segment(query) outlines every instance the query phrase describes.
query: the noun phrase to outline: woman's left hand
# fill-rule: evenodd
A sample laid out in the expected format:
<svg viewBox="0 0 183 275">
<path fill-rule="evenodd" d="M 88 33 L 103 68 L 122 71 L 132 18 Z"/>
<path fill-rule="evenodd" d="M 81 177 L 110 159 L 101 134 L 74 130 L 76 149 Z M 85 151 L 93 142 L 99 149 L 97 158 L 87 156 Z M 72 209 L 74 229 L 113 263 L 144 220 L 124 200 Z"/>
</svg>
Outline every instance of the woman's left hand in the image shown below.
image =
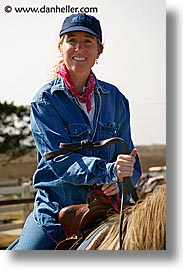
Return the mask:
<svg viewBox="0 0 183 275">
<path fill-rule="evenodd" d="M 118 184 L 116 183 L 112 183 L 114 184 L 103 184 L 102 188 L 102 192 L 103 191 L 105 195 L 110 196 L 110 195 L 114 195 L 119 192 Z"/>
</svg>

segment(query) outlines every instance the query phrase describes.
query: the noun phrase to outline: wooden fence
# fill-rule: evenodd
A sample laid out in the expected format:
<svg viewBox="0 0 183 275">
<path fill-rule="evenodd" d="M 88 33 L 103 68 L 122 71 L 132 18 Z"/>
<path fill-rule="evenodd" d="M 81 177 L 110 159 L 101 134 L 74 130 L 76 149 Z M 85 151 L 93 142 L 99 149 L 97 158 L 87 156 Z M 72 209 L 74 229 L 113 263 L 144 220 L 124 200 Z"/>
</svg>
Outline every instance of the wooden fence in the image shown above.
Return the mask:
<svg viewBox="0 0 183 275">
<path fill-rule="evenodd" d="M 32 187 L 32 184 L 30 180 L 26 181 L 27 180 L 17 179 L 0 179 L 0 213 L 1 217 L 0 224 L 0 231 L 4 231 L 9 230 L 22 228 L 23 225 L 26 218 L 33 208 L 34 197 L 35 195 L 36 190 Z M 16 212 L 20 215 L 21 213 L 21 215 L 20 219 L 13 221 L 10 218 L 13 214 L 10 213 L 16 213 Z"/>
</svg>

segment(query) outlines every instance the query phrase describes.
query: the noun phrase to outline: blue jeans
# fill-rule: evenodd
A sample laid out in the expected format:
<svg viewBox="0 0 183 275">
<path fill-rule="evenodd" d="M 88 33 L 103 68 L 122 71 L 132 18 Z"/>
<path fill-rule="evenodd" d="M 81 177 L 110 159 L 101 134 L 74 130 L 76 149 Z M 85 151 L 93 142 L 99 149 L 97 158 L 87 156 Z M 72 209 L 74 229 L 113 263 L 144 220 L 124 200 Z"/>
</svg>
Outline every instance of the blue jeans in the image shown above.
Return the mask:
<svg viewBox="0 0 183 275">
<path fill-rule="evenodd" d="M 51 238 L 47 232 L 36 222 L 33 212 L 28 216 L 28 217 L 23 228 L 23 230 L 18 243 L 15 249 L 18 250 L 54 250 L 56 246 L 57 242 Z"/>
</svg>

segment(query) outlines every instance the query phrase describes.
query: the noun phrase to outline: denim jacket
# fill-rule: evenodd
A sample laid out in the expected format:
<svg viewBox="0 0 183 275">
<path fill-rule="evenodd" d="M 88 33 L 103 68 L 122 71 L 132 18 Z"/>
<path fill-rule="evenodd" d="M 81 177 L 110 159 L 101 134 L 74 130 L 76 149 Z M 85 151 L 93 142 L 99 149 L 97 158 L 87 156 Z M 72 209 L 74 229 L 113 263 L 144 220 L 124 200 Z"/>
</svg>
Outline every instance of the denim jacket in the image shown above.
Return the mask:
<svg viewBox="0 0 183 275">
<path fill-rule="evenodd" d="M 93 142 L 113 137 L 121 137 L 127 142 L 130 153 L 134 147 L 133 143 L 131 139 L 129 106 L 128 101 L 122 93 L 114 86 L 105 82 L 98 80 L 94 91 L 95 101 L 95 110 L 93 126 L 92 128 L 86 114 L 80 107 L 76 100 L 67 89 L 64 85 L 63 80 L 59 75 L 59 77 L 45 85 L 35 94 L 31 104 L 31 124 L 32 132 L 38 152 L 38 165 L 33 178 L 34 187 L 38 189 L 35 205 L 36 217 L 39 223 L 50 228 L 51 223 L 53 226 L 53 218 L 57 219 L 58 212 L 62 207 L 73 204 L 87 203 L 87 194 L 94 184 L 108 184 L 117 182 L 115 163 L 117 156 L 122 153 L 122 144 L 115 144 L 103 149 L 93 151 L 86 149 L 82 149 L 78 152 L 73 152 L 58 156 L 51 160 L 45 160 L 44 155 L 59 148 L 59 143 L 72 143 L 87 139 Z M 138 155 L 135 162 L 133 175 L 131 178 L 133 184 L 136 184 L 141 174 L 141 169 Z M 121 193 L 122 184 L 118 182 Z"/>
</svg>

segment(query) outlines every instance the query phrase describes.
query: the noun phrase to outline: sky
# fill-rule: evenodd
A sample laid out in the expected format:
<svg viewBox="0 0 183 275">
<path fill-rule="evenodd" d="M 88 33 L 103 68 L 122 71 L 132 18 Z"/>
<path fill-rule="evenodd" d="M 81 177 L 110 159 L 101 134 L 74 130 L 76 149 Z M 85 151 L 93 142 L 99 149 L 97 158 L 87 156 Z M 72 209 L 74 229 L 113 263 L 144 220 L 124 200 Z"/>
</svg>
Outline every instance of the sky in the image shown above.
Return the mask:
<svg viewBox="0 0 183 275">
<path fill-rule="evenodd" d="M 94 15 L 100 20 L 103 32 L 104 51 L 98 60 L 98 64 L 93 67 L 94 72 L 98 78 L 114 85 L 128 98 L 130 104 L 131 116 L 131 125 L 132 137 L 135 145 L 166 144 L 166 6 L 165 0 L 107 0 L 103 1 L 99 0 L 92 0 L 88 1 L 84 0 L 77 1 L 73 0 L 42 0 L 23 1 L 15 0 L 1 0 L 0 7 L 0 30 L 1 36 L 0 67 L 1 85 L 0 100 L 3 101 L 13 102 L 17 105 L 29 105 L 34 94 L 39 88 L 51 79 L 53 66 L 59 59 L 59 53 L 57 47 L 59 37 L 58 35 L 63 21 L 65 17 L 70 15 L 71 12 L 49 12 L 50 7 L 63 7 L 67 6 L 74 7 L 97 8 L 97 12 L 88 14 Z M 14 10 L 21 7 L 26 8 L 39 8 L 41 12 L 18 13 Z"/>
</svg>

